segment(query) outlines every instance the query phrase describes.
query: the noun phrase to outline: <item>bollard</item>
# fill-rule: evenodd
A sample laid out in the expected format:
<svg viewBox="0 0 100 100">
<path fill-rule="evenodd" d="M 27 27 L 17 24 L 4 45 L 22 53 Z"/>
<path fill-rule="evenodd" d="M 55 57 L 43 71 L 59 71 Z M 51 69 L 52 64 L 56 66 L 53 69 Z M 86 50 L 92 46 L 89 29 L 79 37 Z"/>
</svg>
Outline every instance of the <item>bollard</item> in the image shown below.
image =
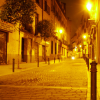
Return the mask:
<svg viewBox="0 0 100 100">
<path fill-rule="evenodd" d="M 54 64 L 55 62 L 55 57 L 54 59 Z"/>
<path fill-rule="evenodd" d="M 48 57 L 48 65 L 50 65 L 50 62 Z"/>
<path fill-rule="evenodd" d="M 90 62 L 91 66 L 91 100 L 97 100 L 96 95 L 97 91 L 96 88 L 97 86 L 96 87 L 97 82 L 95 81 L 97 81 L 97 77 L 96 73 L 97 71 L 96 67 L 97 63 L 94 61 L 93 60 L 91 64 Z"/>
<path fill-rule="evenodd" d="M 13 64 L 12 71 L 14 72 L 15 60 L 14 58 L 13 60 Z"/>
</svg>

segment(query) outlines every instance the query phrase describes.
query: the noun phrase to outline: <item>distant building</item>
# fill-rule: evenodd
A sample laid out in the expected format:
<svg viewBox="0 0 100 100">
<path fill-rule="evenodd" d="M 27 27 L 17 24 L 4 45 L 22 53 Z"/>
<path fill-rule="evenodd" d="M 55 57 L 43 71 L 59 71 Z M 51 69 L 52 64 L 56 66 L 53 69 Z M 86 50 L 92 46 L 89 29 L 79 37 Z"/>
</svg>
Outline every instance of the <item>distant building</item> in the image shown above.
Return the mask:
<svg viewBox="0 0 100 100">
<path fill-rule="evenodd" d="M 79 45 L 82 45 L 82 55 L 89 58 L 89 59 L 94 60 L 98 63 L 100 63 L 100 33 L 99 35 L 100 31 L 100 0 L 97 0 L 93 1 L 91 0 L 91 1 L 93 5 L 92 6 L 91 11 L 85 10 L 81 19 L 81 23 L 79 27 L 76 32 L 77 33 L 77 37 L 76 42 L 79 48 Z M 86 38 L 83 38 L 84 35 L 86 35 Z"/>
</svg>

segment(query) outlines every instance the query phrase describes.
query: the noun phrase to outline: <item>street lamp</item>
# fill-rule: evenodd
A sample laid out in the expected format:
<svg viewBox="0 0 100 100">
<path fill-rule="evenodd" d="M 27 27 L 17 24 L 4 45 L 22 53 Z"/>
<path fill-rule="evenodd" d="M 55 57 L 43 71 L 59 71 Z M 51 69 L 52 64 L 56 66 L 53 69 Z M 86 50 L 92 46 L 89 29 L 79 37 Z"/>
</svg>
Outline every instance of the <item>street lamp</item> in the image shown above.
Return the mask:
<svg viewBox="0 0 100 100">
<path fill-rule="evenodd" d="M 60 33 L 62 33 L 63 32 L 60 28 Z"/>
<path fill-rule="evenodd" d="M 89 11 L 91 11 L 92 5 L 89 1 L 86 6 Z"/>
<path fill-rule="evenodd" d="M 82 38 L 87 39 L 87 36 L 85 35 L 82 36 L 84 37 Z"/>
<path fill-rule="evenodd" d="M 80 49 L 82 46 L 83 45 L 79 45 Z"/>
<path fill-rule="evenodd" d="M 96 87 L 97 89 L 96 83 L 97 85 L 96 80 L 97 82 L 96 78 L 97 80 L 96 73 L 97 71 L 96 66 L 97 64 L 94 60 L 94 48 L 93 37 L 92 40 L 92 45 L 91 43 L 92 47 L 92 60 L 93 60 L 91 64 L 90 62 L 91 66 L 91 100 L 97 100 L 97 92 Z M 91 11 L 90 14 L 90 19 L 89 20 L 91 23 L 92 28 L 93 26 L 96 27 L 96 22 L 95 24 L 96 20 L 97 10 L 96 11 L 97 7 L 92 8 L 92 4 L 87 4 L 87 7 L 88 11 Z M 94 34 L 94 32 L 91 32 L 91 34 Z M 94 4 L 93 7 L 95 4 L 94 2 Z M 94 30 L 93 27 L 92 29 Z M 95 10 L 95 8 L 96 8 L 96 9 Z M 93 10 L 91 10 L 91 9 L 92 9 Z"/>
<path fill-rule="evenodd" d="M 90 19 L 87 20 L 90 22 L 90 23 L 92 27 L 92 30 L 95 26 L 96 28 L 96 19 L 97 7 L 95 7 L 95 3 L 93 6 L 92 3 L 88 2 L 87 5 L 87 9 L 90 13 Z M 90 38 L 92 42 L 91 41 L 92 51 L 92 60 L 94 60 L 94 47 L 93 38 L 90 37 Z M 90 33 L 93 35 L 95 33 Z M 96 9 L 95 10 L 95 8 L 96 8 Z"/>
</svg>

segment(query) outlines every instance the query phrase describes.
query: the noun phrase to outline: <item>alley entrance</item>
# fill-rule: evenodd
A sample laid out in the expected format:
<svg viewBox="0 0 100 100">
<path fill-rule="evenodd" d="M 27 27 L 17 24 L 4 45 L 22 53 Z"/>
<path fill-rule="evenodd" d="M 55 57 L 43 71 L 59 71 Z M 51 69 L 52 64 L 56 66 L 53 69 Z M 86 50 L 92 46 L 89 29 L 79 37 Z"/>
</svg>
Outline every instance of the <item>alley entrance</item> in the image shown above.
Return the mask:
<svg viewBox="0 0 100 100">
<path fill-rule="evenodd" d="M 7 37 L 7 33 L 1 32 L 0 30 L 0 64 L 6 64 L 7 60 L 7 40 L 6 35 Z"/>
</svg>

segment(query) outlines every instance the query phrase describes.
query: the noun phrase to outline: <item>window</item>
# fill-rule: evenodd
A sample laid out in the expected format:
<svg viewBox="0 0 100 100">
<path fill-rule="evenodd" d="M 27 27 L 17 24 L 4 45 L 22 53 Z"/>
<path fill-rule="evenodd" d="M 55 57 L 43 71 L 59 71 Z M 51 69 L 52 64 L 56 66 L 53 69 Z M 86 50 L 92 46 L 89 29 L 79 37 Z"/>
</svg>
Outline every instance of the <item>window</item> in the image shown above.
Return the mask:
<svg viewBox="0 0 100 100">
<path fill-rule="evenodd" d="M 36 2 L 42 9 L 42 4 L 43 0 L 36 0 Z"/>
<path fill-rule="evenodd" d="M 51 41 L 51 54 L 53 54 L 53 41 Z"/>
<path fill-rule="evenodd" d="M 53 11 L 53 0 L 51 0 L 51 11 Z"/>
<path fill-rule="evenodd" d="M 47 0 L 45 0 L 44 5 L 44 9 L 50 16 L 50 8 L 47 4 Z"/>
<path fill-rule="evenodd" d="M 39 4 L 39 0 L 35 0 L 37 1 L 35 2 Z"/>
<path fill-rule="evenodd" d="M 47 1 L 45 1 L 45 11 L 47 11 Z"/>
<path fill-rule="evenodd" d="M 35 16 L 35 35 L 39 34 L 37 32 L 37 24 L 39 20 L 39 14 L 36 13 Z"/>
</svg>

